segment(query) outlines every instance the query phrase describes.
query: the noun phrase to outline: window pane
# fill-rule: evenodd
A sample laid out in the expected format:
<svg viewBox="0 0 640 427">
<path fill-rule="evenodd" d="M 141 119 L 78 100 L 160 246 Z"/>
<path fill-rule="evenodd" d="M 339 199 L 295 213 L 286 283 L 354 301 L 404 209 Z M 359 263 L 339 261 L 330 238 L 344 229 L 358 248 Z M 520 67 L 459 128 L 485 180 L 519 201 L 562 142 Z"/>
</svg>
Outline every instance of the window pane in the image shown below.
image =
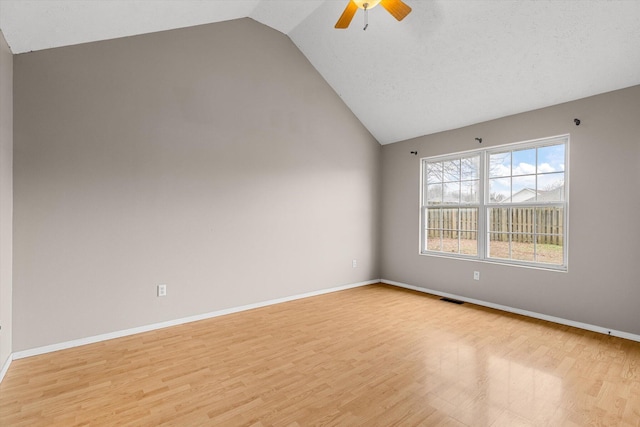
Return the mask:
<svg viewBox="0 0 640 427">
<path fill-rule="evenodd" d="M 539 175 L 537 177 L 538 201 L 564 201 L 564 172 L 559 173 L 554 173 Z"/>
<path fill-rule="evenodd" d="M 547 146 L 538 148 L 538 158 L 537 171 L 538 173 L 559 172 L 565 170 L 565 144 L 559 144 L 557 145 Z"/>
<path fill-rule="evenodd" d="M 563 207 L 541 207 L 536 209 L 536 214 L 537 234 L 536 240 L 537 244 L 536 257 L 537 262 L 559 265 L 564 264 L 564 251 L 563 247 L 564 239 L 563 237 L 564 227 Z"/>
<path fill-rule="evenodd" d="M 459 211 L 456 207 L 455 209 L 442 209 L 442 216 L 443 219 L 442 224 L 442 228 L 445 230 L 452 230 L 457 231 L 459 226 L 458 224 L 459 218 Z M 453 237 L 457 238 L 457 233 L 454 235 L 450 233 L 449 234 L 445 233 L 443 237 Z"/>
<path fill-rule="evenodd" d="M 510 231 L 509 214 L 509 208 L 489 208 L 488 211 L 488 216 L 489 232 L 500 232 L 505 233 Z"/>
<path fill-rule="evenodd" d="M 536 233 L 541 234 L 563 234 L 564 216 L 562 207 L 541 207 L 536 209 Z"/>
<path fill-rule="evenodd" d="M 512 175 L 514 176 L 536 174 L 536 149 L 534 148 L 529 149 L 513 151 L 512 156 Z"/>
<path fill-rule="evenodd" d="M 478 221 L 478 208 L 464 208 L 459 210 L 459 227 L 460 231 L 477 231 Z M 466 236 L 462 238 L 467 238 Z"/>
<path fill-rule="evenodd" d="M 460 180 L 460 160 L 454 160 L 452 161 L 447 161 L 443 162 L 444 179 L 442 180 L 445 182 L 455 182 Z"/>
<path fill-rule="evenodd" d="M 426 249 L 432 251 L 441 251 L 442 247 L 441 242 L 441 231 L 437 230 L 429 230 L 426 236 Z"/>
<path fill-rule="evenodd" d="M 538 262 L 550 264 L 560 265 L 564 264 L 564 251 L 562 241 L 562 236 L 558 235 L 545 235 L 537 237 L 536 254 L 536 261 Z"/>
<path fill-rule="evenodd" d="M 511 259 L 525 261 L 535 261 L 535 249 L 534 236 L 531 234 L 512 234 L 511 251 Z"/>
<path fill-rule="evenodd" d="M 475 232 L 461 232 L 460 237 L 460 253 L 467 255 L 478 255 L 478 250 L 477 233 Z"/>
<path fill-rule="evenodd" d="M 489 184 L 489 202 L 494 203 L 509 202 L 511 195 L 511 182 L 510 178 L 500 178 L 496 179 L 490 179 Z"/>
<path fill-rule="evenodd" d="M 426 196 L 427 204 L 438 204 L 442 203 L 442 184 L 428 184 L 427 187 L 427 194 Z"/>
<path fill-rule="evenodd" d="M 475 156 L 473 157 L 461 158 L 461 180 L 475 180 L 479 179 L 479 162 L 480 156 Z"/>
<path fill-rule="evenodd" d="M 477 180 L 475 181 L 463 181 L 461 184 L 461 201 L 464 203 L 471 203 L 475 204 L 479 203 L 479 181 Z"/>
<path fill-rule="evenodd" d="M 459 243 L 457 238 L 447 238 L 446 235 L 443 239 L 442 250 L 443 252 L 452 253 L 459 253 Z"/>
<path fill-rule="evenodd" d="M 534 208 L 511 208 L 511 231 L 514 233 L 534 233 L 535 230 L 534 227 L 535 220 L 534 215 Z"/>
<path fill-rule="evenodd" d="M 434 163 L 427 163 L 426 171 L 426 175 L 427 183 L 430 184 L 442 182 L 442 162 L 436 162 Z"/>
<path fill-rule="evenodd" d="M 497 258 L 510 259 L 510 250 L 509 235 L 505 233 L 489 233 L 489 237 L 487 257 L 492 258 Z"/>
<path fill-rule="evenodd" d="M 435 251 L 446 253 L 472 255 L 478 255 L 478 249 L 477 231 L 478 223 L 478 208 L 434 208 L 436 209 L 425 209 L 426 220 L 425 229 L 426 249 L 430 251 Z"/>
<path fill-rule="evenodd" d="M 425 223 L 426 228 L 435 229 L 440 229 L 441 227 L 440 216 L 441 218 L 441 209 L 427 209 L 427 214 L 426 225 Z"/>
<path fill-rule="evenodd" d="M 500 177 L 506 177 L 511 175 L 511 152 L 498 153 L 494 153 L 489 155 L 489 178 Z"/>
<path fill-rule="evenodd" d="M 536 193 L 535 188 L 536 182 L 535 175 L 531 175 L 527 176 L 523 176 L 515 177 L 512 180 L 512 190 L 513 194 L 511 200 L 512 203 L 517 203 L 529 201 L 534 201 L 536 198 Z"/>
<path fill-rule="evenodd" d="M 563 235 L 559 234 L 539 234 L 541 235 L 536 235 L 536 240 L 537 244 L 554 245 L 559 246 L 563 246 Z"/>
<path fill-rule="evenodd" d="M 444 185 L 443 202 L 441 203 L 448 204 L 460 204 L 460 185 L 459 181 L 454 183 L 445 183 Z"/>
</svg>

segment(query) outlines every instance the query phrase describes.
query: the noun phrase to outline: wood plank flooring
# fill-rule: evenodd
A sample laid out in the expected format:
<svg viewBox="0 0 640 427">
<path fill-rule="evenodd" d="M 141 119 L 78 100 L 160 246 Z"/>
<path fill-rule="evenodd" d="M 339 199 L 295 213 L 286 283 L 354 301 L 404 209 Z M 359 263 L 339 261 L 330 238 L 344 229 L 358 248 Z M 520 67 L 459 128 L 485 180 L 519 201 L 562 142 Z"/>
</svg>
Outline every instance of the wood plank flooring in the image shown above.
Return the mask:
<svg viewBox="0 0 640 427">
<path fill-rule="evenodd" d="M 640 426 L 640 343 L 571 328 L 468 304 L 457 305 L 440 301 L 437 297 L 384 285 L 372 285 L 248 311 L 14 361 L 0 387 L 0 426 L 82 426 L 86 425 L 163 426 L 510 426 Z"/>
</svg>

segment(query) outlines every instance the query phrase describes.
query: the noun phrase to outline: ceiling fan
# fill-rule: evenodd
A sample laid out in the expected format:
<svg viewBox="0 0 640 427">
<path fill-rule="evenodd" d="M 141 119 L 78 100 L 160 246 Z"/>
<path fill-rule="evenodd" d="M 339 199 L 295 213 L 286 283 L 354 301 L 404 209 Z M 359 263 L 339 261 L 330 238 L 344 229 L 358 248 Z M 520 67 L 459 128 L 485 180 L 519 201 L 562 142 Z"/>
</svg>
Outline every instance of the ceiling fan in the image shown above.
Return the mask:
<svg viewBox="0 0 640 427">
<path fill-rule="evenodd" d="M 334 28 L 341 29 L 345 29 L 348 27 L 358 8 L 365 10 L 365 25 L 364 29 L 366 30 L 367 26 L 367 14 L 368 10 L 380 4 L 395 18 L 400 21 L 406 17 L 410 13 L 412 9 L 401 0 L 350 0 L 336 24 Z"/>
</svg>

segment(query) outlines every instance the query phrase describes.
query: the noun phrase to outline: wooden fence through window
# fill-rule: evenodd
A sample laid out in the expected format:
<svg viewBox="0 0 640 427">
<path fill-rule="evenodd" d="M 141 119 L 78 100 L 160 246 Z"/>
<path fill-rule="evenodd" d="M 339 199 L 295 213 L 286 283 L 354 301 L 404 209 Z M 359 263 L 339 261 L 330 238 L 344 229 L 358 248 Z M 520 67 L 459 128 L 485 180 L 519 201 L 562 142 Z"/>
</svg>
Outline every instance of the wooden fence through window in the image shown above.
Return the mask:
<svg viewBox="0 0 640 427">
<path fill-rule="evenodd" d="M 563 209 L 559 207 L 532 207 L 510 208 L 492 208 L 488 209 L 490 240 L 495 241 L 508 241 L 510 230 L 512 234 L 511 240 L 517 242 L 532 243 L 536 237 L 539 244 L 546 244 L 563 245 Z M 431 214 L 427 215 L 426 225 L 429 238 L 438 238 L 442 231 L 442 237 L 446 239 L 477 239 L 478 210 L 471 208 L 438 208 L 430 210 Z M 440 225 L 440 214 L 442 218 L 442 225 Z"/>
</svg>

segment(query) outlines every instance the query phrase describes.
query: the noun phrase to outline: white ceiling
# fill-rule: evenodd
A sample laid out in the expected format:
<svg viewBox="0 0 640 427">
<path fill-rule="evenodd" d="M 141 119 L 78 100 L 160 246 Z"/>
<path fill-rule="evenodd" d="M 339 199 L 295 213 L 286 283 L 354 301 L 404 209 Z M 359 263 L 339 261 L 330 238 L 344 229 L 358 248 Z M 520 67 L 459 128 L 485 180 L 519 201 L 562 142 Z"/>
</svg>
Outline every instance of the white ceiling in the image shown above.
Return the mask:
<svg viewBox="0 0 640 427">
<path fill-rule="evenodd" d="M 384 144 L 455 128 L 626 87 L 640 84 L 640 1 L 582 0 L 404 0 L 414 11 L 401 22 L 396 22 L 381 6 L 369 11 L 369 28 L 363 32 L 363 12 L 359 11 L 348 30 L 333 29 L 348 0 L 0 0 L 0 27 L 13 52 L 18 53 L 240 18 L 249 17 L 288 35 L 378 141 Z"/>
</svg>

